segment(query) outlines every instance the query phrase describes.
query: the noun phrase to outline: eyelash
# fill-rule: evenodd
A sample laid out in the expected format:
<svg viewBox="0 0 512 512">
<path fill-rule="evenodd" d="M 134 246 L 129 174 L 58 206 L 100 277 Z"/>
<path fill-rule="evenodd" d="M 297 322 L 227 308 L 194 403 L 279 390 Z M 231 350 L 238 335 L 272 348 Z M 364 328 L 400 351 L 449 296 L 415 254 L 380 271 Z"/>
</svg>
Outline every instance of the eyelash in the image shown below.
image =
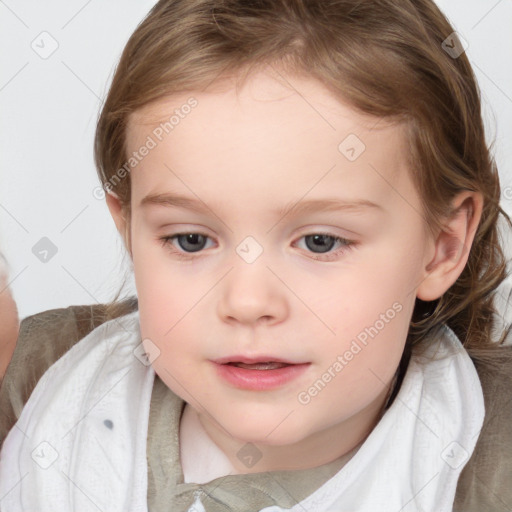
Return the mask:
<svg viewBox="0 0 512 512">
<path fill-rule="evenodd" d="M 319 232 L 317 233 L 308 233 L 300 237 L 299 240 L 308 236 L 318 235 L 333 238 L 335 243 L 343 243 L 342 247 L 334 251 L 325 253 L 309 253 L 313 255 L 312 259 L 320 261 L 333 261 L 343 254 L 353 249 L 355 245 L 355 242 L 347 239 L 330 234 L 330 233 Z M 172 241 L 180 236 L 192 234 L 200 235 L 208 239 L 210 237 L 204 233 L 196 232 L 184 232 L 182 233 L 177 233 L 174 235 L 169 235 L 159 238 L 162 246 L 170 250 L 178 259 L 189 261 L 197 257 L 194 254 L 203 252 L 203 248 L 195 253 L 190 253 L 179 251 L 173 246 Z"/>
</svg>

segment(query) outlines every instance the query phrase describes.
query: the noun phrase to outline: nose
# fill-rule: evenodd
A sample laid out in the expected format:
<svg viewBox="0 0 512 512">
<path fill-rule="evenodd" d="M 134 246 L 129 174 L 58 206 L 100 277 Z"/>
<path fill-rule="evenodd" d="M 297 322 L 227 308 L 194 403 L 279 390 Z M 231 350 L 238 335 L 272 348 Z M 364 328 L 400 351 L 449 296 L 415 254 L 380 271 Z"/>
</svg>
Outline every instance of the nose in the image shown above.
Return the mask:
<svg viewBox="0 0 512 512">
<path fill-rule="evenodd" d="M 236 262 L 233 269 L 228 274 L 219 284 L 221 288 L 221 293 L 217 308 L 219 317 L 224 321 L 230 323 L 239 323 L 247 325 L 265 323 L 269 324 L 279 323 L 285 319 L 289 310 L 289 305 L 286 294 L 286 287 L 267 266 L 262 257 L 255 262 L 249 264 L 243 261 Z"/>
</svg>

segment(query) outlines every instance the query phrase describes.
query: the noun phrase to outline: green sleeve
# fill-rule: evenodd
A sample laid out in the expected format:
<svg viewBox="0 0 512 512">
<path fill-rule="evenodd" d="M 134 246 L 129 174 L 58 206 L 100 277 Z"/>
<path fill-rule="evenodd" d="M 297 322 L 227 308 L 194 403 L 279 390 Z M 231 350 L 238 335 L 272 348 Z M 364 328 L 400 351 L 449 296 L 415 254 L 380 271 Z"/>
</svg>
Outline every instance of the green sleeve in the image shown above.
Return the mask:
<svg viewBox="0 0 512 512">
<path fill-rule="evenodd" d="M 19 335 L 13 355 L 0 386 L 0 448 L 8 433 L 18 419 L 25 404 L 29 398 L 38 381 L 48 368 L 67 352 L 71 347 L 95 328 L 108 319 L 106 305 L 99 304 L 83 306 L 71 306 L 67 308 L 49 310 L 28 317 L 22 320 Z"/>
<path fill-rule="evenodd" d="M 497 349 L 494 364 L 473 361 L 479 375 L 484 395 L 485 411 L 484 422 L 474 452 L 461 473 L 458 483 L 453 512 L 510 512 L 512 508 L 512 449 L 512 346 L 505 346 Z"/>
</svg>

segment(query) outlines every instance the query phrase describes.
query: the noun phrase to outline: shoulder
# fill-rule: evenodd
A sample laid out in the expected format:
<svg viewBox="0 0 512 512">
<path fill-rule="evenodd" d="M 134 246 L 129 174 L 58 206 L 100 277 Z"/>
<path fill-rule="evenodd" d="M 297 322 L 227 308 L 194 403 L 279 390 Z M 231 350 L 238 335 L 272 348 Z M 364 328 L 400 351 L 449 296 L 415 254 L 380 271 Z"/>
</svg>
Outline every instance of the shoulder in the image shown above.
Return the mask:
<svg viewBox="0 0 512 512">
<path fill-rule="evenodd" d="M 137 308 L 137 299 L 128 299 L 117 306 L 112 316 L 112 309 L 103 304 L 73 306 L 45 311 L 25 318 L 21 322 L 19 335 L 14 352 L 0 387 L 0 409 L 2 413 L 0 417 L 0 448 L 7 434 L 19 417 L 24 406 L 42 375 L 75 344 L 95 328 L 111 318 L 133 311 Z"/>
<path fill-rule="evenodd" d="M 489 510 L 496 512 L 512 510 L 512 488 L 509 483 L 512 476 L 512 346 L 502 346 L 497 348 L 494 354 L 484 360 L 472 359 L 480 379 L 484 396 L 485 410 L 484 422 L 474 452 L 463 470 L 459 479 L 454 506 L 454 512 L 467 512 Z"/>
</svg>

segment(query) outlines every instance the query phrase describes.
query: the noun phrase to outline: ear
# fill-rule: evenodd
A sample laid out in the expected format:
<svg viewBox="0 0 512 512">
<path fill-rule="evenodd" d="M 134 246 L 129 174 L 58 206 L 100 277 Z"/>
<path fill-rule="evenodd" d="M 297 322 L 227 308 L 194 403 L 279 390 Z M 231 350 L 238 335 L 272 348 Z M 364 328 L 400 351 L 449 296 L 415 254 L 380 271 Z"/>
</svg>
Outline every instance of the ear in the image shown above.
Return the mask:
<svg viewBox="0 0 512 512">
<path fill-rule="evenodd" d="M 439 298 L 456 282 L 466 265 L 477 228 L 480 221 L 483 207 L 483 196 L 480 192 L 463 191 L 452 201 L 452 213 L 445 223 L 435 242 L 435 254 L 433 258 L 425 267 L 425 276 L 417 290 L 417 297 L 424 301 L 432 301 Z"/>
<path fill-rule="evenodd" d="M 123 205 L 119 197 L 113 191 L 107 191 L 105 196 L 106 202 L 117 229 L 123 240 L 125 247 L 131 256 L 130 224 L 129 221 L 128 211 Z"/>
</svg>

